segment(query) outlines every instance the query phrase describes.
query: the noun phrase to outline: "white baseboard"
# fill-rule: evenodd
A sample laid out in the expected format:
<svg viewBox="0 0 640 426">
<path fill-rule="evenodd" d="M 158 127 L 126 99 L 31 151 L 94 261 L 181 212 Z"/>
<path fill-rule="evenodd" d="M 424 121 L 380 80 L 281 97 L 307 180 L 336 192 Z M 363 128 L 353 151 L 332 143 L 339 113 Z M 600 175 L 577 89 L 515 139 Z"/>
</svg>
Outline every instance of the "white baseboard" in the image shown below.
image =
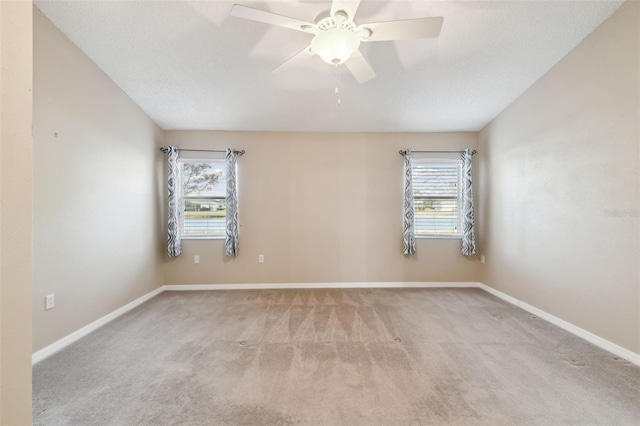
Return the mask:
<svg viewBox="0 0 640 426">
<path fill-rule="evenodd" d="M 581 328 L 531 305 L 499 291 L 482 283 L 478 283 L 480 288 L 497 297 L 504 300 L 553 324 L 585 340 L 619 357 L 627 360 L 640 367 L 640 355 Z"/>
<path fill-rule="evenodd" d="M 493 288 L 482 283 L 479 283 L 478 287 L 487 292 L 503 300 L 516 306 L 519 306 L 520 301 L 517 299 L 499 291 L 494 289 Z"/>
<path fill-rule="evenodd" d="M 32 354 L 32 365 L 46 358 L 56 352 L 70 345 L 92 332 L 145 302 L 163 291 L 163 286 L 152 291 L 110 313 L 87 325 L 55 342 Z"/>
<path fill-rule="evenodd" d="M 559 318 L 486 285 L 478 282 L 329 282 L 325 283 L 267 283 L 245 284 L 213 284 L 191 285 L 167 285 L 160 287 L 80 329 L 36 352 L 32 356 L 32 365 L 71 344 L 164 291 L 237 290 L 262 289 L 301 289 L 344 288 L 479 288 L 491 294 L 539 317 L 599 347 L 633 363 L 640 366 L 640 355 L 620 346 Z"/>
<path fill-rule="evenodd" d="M 476 288 L 480 284 L 476 282 L 326 282 L 324 283 L 261 283 L 239 284 L 216 284 L 176 285 L 166 285 L 162 288 L 166 291 L 191 291 L 214 290 L 240 290 L 263 289 L 328 289 L 335 288 L 339 289 L 352 288 Z"/>
</svg>

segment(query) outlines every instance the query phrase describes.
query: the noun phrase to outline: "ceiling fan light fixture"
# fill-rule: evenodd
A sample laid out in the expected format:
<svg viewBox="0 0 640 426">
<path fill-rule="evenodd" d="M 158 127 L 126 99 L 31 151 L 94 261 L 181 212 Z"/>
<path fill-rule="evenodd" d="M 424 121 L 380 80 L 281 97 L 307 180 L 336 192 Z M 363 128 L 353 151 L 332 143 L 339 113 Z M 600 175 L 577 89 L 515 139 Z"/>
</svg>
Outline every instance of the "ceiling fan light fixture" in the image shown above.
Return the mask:
<svg viewBox="0 0 640 426">
<path fill-rule="evenodd" d="M 359 48 L 360 42 L 358 35 L 351 31 L 340 28 L 333 28 L 328 30 L 320 32 L 314 37 L 311 43 L 311 51 L 319 56 L 326 62 L 330 64 L 337 65 L 342 63 L 349 59 L 355 51 Z"/>
</svg>

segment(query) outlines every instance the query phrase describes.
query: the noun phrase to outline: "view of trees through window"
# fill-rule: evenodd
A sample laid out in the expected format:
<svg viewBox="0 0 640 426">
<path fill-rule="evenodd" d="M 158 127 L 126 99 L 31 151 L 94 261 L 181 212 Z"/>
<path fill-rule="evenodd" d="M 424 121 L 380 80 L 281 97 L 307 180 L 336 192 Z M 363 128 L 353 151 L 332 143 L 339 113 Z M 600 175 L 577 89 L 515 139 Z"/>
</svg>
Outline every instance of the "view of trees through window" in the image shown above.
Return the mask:
<svg viewBox="0 0 640 426">
<path fill-rule="evenodd" d="M 184 203 L 183 228 L 182 235 L 186 237 L 221 237 L 225 236 L 226 204 L 226 170 L 224 162 L 220 161 L 205 162 L 185 161 L 182 165 L 182 196 Z"/>
</svg>

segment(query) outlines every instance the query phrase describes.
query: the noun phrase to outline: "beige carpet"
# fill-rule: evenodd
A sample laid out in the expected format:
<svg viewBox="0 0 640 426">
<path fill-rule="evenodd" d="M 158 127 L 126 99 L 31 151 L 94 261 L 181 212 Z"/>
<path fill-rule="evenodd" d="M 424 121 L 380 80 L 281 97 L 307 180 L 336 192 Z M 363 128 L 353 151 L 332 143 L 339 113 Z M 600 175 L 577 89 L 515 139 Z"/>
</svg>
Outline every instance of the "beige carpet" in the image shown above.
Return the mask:
<svg viewBox="0 0 640 426">
<path fill-rule="evenodd" d="M 64 350 L 34 366 L 33 385 L 34 424 L 41 425 L 276 425 L 427 425 L 431 424 L 484 425 L 636 425 L 640 424 L 640 369 L 478 289 L 356 289 L 352 290 L 291 290 L 166 292 Z"/>
</svg>

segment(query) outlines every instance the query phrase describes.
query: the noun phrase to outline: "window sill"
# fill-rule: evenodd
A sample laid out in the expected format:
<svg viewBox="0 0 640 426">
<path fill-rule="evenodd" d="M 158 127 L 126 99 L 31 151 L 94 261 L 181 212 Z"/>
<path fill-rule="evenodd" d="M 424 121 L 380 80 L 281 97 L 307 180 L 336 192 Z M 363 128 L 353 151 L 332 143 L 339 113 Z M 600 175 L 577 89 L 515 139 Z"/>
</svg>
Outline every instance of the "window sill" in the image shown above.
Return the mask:
<svg viewBox="0 0 640 426">
<path fill-rule="evenodd" d="M 449 236 L 447 235 L 416 235 L 416 239 L 462 239 L 462 236 L 460 235 Z"/>
<path fill-rule="evenodd" d="M 221 236 L 214 236 L 216 237 L 208 236 L 184 236 L 180 238 L 182 239 L 180 240 L 223 240 L 227 237 Z"/>
</svg>

